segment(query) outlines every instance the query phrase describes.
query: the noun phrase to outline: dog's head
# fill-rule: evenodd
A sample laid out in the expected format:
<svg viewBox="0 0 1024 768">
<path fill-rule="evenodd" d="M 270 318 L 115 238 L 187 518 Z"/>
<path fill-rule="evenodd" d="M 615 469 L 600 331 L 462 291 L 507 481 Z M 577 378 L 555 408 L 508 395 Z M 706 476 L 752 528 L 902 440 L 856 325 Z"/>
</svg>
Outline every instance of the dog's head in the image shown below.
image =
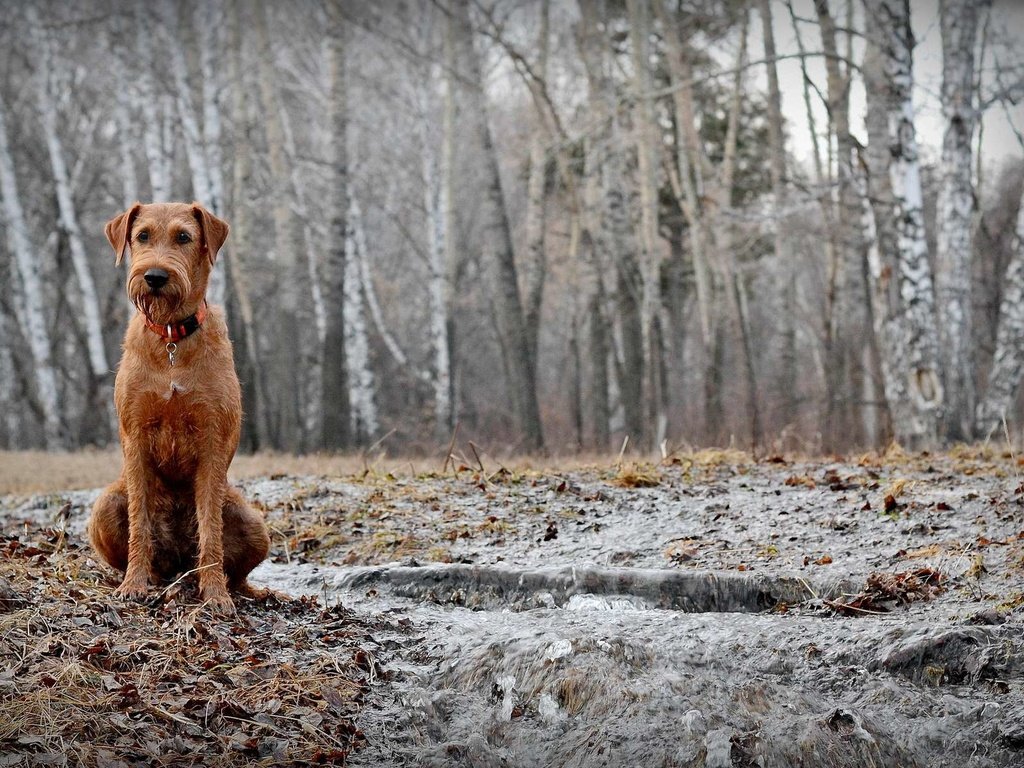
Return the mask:
<svg viewBox="0 0 1024 768">
<path fill-rule="evenodd" d="M 132 303 L 154 323 L 165 324 L 179 320 L 196 309 L 205 296 L 208 279 L 217 254 L 228 234 L 229 225 L 195 202 L 191 204 L 181 203 L 135 204 L 106 224 L 105 233 L 115 252 L 118 266 L 126 252 L 130 254 L 130 266 L 126 291 Z"/>
</svg>

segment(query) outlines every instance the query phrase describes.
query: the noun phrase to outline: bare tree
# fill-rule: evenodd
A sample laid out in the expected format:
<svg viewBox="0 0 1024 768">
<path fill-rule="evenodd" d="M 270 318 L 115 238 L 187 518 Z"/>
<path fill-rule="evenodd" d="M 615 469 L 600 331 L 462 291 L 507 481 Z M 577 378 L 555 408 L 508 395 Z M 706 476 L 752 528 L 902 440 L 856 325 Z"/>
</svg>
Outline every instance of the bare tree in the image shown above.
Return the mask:
<svg viewBox="0 0 1024 768">
<path fill-rule="evenodd" d="M 347 76 L 345 52 L 345 23 L 340 0 L 331 0 L 328 4 L 328 71 L 330 79 L 329 109 L 332 138 L 330 243 L 324 264 L 323 279 L 324 306 L 326 311 L 325 338 L 323 353 L 323 416 L 320 446 L 326 449 L 345 449 L 352 443 L 348 366 L 346 357 L 344 308 L 345 300 L 346 248 L 349 232 L 347 217 L 349 205 Z"/>
<path fill-rule="evenodd" d="M 457 0 L 453 4 L 455 42 L 459 64 L 465 68 L 468 85 L 466 92 L 467 118 L 471 122 L 475 147 L 479 151 L 484 189 L 483 204 L 483 220 L 485 256 L 493 290 L 494 313 L 502 347 L 510 398 L 525 448 L 530 451 L 541 450 L 543 442 L 535 382 L 535 371 L 529 352 L 522 302 L 520 298 L 513 244 L 490 121 L 479 56 L 473 44 L 468 0 Z"/>
<path fill-rule="evenodd" d="M 974 431 L 977 436 L 987 439 L 1003 426 L 1024 371 L 1024 197 L 1023 195 L 1016 222 L 1012 256 L 1003 279 L 1003 295 L 999 310 L 999 320 L 995 351 L 986 389 L 976 409 Z"/>
<path fill-rule="evenodd" d="M 905 359 L 910 403 L 906 412 L 893 413 L 896 440 L 911 447 L 934 445 L 937 439 L 943 396 L 938 367 L 938 337 L 934 296 L 924 228 L 922 187 L 912 101 L 913 70 L 912 55 L 914 40 L 911 29 L 909 0 L 868 0 L 866 7 L 877 20 L 877 42 L 888 85 L 884 103 L 889 125 L 890 173 L 894 203 L 894 217 L 897 242 L 897 270 L 902 304 L 898 353 Z"/>
<path fill-rule="evenodd" d="M 64 447 L 65 435 L 57 389 L 57 380 L 52 357 L 52 343 L 47 321 L 39 258 L 30 241 L 28 226 L 21 203 L 21 198 L 7 128 L 6 106 L 0 94 L 0 190 L 8 242 L 16 263 L 18 280 L 11 285 L 17 314 L 31 352 L 36 391 L 42 411 L 45 447 L 52 450 Z"/>
<path fill-rule="evenodd" d="M 975 398 L 971 352 L 971 272 L 972 230 L 974 219 L 974 191 L 972 177 L 972 142 L 977 122 L 977 109 L 975 105 L 975 51 L 979 19 L 989 4 L 989 0 L 941 0 L 940 12 L 943 52 L 942 108 L 945 124 L 940 172 L 937 221 L 938 226 L 935 281 L 941 328 L 943 375 L 946 397 L 946 432 L 949 438 L 963 440 L 971 434 Z"/>
</svg>

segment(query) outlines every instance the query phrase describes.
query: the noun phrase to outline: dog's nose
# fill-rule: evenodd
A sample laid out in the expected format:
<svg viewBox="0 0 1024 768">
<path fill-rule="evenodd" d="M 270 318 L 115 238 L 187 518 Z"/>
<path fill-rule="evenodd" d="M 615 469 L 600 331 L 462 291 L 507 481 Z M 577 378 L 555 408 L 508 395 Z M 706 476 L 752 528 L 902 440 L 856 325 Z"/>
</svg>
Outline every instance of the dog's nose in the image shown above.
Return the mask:
<svg viewBox="0 0 1024 768">
<path fill-rule="evenodd" d="M 169 275 L 165 270 L 153 268 L 148 270 L 144 274 L 144 279 L 151 289 L 159 289 L 167 283 Z"/>
</svg>

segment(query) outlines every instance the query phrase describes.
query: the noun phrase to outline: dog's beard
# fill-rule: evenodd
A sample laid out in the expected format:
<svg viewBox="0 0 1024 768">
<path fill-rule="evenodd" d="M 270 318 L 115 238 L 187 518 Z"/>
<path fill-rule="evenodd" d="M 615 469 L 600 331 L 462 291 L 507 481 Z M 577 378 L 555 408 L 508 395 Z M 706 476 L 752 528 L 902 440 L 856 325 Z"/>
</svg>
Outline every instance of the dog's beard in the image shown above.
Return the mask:
<svg viewBox="0 0 1024 768">
<path fill-rule="evenodd" d="M 179 319 L 182 295 L 175 285 L 169 283 L 156 292 L 151 291 L 145 284 L 143 279 L 139 279 L 131 283 L 129 287 L 129 298 L 136 309 L 148 318 L 151 322 L 161 325 L 171 323 Z M 140 282 L 141 286 L 135 284 Z"/>
</svg>

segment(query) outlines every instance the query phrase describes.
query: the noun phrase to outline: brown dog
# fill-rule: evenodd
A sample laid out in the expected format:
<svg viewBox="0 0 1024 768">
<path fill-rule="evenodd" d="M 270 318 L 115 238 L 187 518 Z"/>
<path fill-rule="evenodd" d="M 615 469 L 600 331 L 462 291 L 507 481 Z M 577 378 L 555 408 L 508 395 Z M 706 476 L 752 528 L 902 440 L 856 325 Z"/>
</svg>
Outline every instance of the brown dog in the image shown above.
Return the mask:
<svg viewBox="0 0 1024 768">
<path fill-rule="evenodd" d="M 105 232 L 120 262 L 126 250 L 132 255 L 126 293 L 139 311 L 129 324 L 114 388 L 124 460 L 122 476 L 97 499 L 87 528 L 94 548 L 110 565 L 126 572 L 116 594 L 130 598 L 144 598 L 150 582 L 198 567 L 200 595 L 214 610 L 233 611 L 229 589 L 255 595 L 245 578 L 269 551 L 269 534 L 264 522 L 227 483 L 227 472 L 238 444 L 241 418 L 241 397 L 223 312 L 205 304 L 207 282 L 218 251 L 227 236 L 229 226 L 197 203 L 136 204 L 106 224 Z"/>
</svg>

